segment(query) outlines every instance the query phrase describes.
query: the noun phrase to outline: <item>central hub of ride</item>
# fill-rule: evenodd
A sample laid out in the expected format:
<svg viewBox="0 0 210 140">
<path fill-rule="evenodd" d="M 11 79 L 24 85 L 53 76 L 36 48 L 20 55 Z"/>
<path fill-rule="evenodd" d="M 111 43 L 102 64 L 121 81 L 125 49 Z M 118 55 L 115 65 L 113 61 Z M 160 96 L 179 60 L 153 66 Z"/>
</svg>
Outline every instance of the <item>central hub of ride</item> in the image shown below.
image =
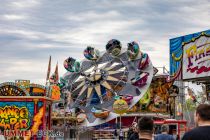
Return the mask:
<svg viewBox="0 0 210 140">
<path fill-rule="evenodd" d="M 98 81 L 102 78 L 102 74 L 100 70 L 98 69 L 94 70 L 87 76 L 87 78 L 88 80 L 92 82 L 94 82 Z"/>
</svg>

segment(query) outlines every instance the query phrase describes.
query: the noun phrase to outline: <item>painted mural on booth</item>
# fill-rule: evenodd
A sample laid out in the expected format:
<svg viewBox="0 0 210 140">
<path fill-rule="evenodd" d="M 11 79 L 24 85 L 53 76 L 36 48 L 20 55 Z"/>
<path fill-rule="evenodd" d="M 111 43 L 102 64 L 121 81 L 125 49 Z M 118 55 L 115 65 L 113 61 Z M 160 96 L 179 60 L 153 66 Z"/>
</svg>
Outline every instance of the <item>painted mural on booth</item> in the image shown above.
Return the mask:
<svg viewBox="0 0 210 140">
<path fill-rule="evenodd" d="M 0 125 L 2 128 L 3 126 L 5 130 L 28 130 L 30 127 L 31 126 L 34 113 L 34 103 L 32 102 L 26 102 L 28 103 L 22 102 L 0 102 Z"/>
<path fill-rule="evenodd" d="M 15 106 L 8 106 L 0 107 L 0 126 L 4 127 L 4 129 L 13 130 L 21 130 L 25 129 L 24 130 L 30 127 L 30 125 L 29 110 L 25 107 L 18 107 L 14 105 Z"/>
</svg>

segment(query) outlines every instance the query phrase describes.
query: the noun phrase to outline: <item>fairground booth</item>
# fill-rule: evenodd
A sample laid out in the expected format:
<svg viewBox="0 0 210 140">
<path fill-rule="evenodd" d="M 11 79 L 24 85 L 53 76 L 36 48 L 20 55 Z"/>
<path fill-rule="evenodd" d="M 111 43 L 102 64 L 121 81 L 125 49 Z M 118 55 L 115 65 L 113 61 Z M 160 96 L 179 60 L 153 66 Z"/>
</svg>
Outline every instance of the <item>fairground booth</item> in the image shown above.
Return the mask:
<svg viewBox="0 0 210 140">
<path fill-rule="evenodd" d="M 204 31 L 179 37 L 171 39 L 170 42 L 170 74 L 176 78 L 176 80 L 187 82 L 191 82 L 196 83 L 199 85 L 201 84 L 205 85 L 206 89 L 206 95 L 209 101 L 210 93 L 210 79 L 209 81 L 210 75 L 210 30 L 205 30 L 207 31 Z"/>
<path fill-rule="evenodd" d="M 196 96 L 201 96 L 209 101 L 210 93 L 210 79 L 209 81 L 210 75 L 210 30 L 205 30 L 207 31 L 204 31 L 187 35 L 178 37 L 176 38 L 170 39 L 170 75 L 173 76 L 177 83 L 181 83 L 180 91 L 181 90 L 183 91 L 182 96 L 179 96 L 183 99 L 178 101 L 181 102 L 182 106 L 186 106 L 186 102 L 185 104 L 184 99 L 187 95 L 193 100 L 193 102 L 198 104 L 202 103 L 206 103 L 207 101 L 204 100 L 200 102 L 197 102 Z M 196 84 L 202 86 L 203 90 L 203 91 L 198 93 L 198 95 L 197 95 L 193 92 L 193 88 L 189 87 L 189 83 L 191 83 L 191 82 Z M 191 125 L 191 118 L 187 121 L 188 125 L 188 129 L 195 125 Z M 186 92 L 184 92 L 187 87 L 187 94 L 184 94 Z M 187 112 L 184 112 L 185 116 L 187 116 Z"/>
<path fill-rule="evenodd" d="M 46 87 L 41 85 L 35 84 L 31 84 L 30 81 L 26 80 L 19 80 L 15 82 L 8 82 L 0 84 L 0 126 L 4 128 L 4 134 L 7 139 L 13 138 L 15 137 L 19 137 L 20 139 L 29 140 L 31 139 L 36 140 L 46 139 L 46 138 L 42 136 L 38 137 L 39 136 L 35 135 L 38 131 L 43 130 L 50 130 L 51 124 L 51 111 L 52 97 L 51 99 L 49 95 L 45 94 L 48 93 Z M 14 130 L 16 131 L 11 131 Z"/>
</svg>

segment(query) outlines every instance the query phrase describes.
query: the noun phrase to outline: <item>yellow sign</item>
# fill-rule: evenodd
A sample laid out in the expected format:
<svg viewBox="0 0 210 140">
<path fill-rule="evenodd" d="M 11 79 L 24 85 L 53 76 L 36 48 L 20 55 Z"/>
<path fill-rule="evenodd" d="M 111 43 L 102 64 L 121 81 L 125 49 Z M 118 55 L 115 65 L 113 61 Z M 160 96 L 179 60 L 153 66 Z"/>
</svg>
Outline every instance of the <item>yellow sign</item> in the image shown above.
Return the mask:
<svg viewBox="0 0 210 140">
<path fill-rule="evenodd" d="M 51 93 L 51 98 L 55 100 L 60 100 L 60 90 L 59 86 L 55 85 L 54 85 L 50 88 L 52 88 Z"/>
<path fill-rule="evenodd" d="M 0 126 L 4 127 L 4 129 L 15 130 L 23 129 L 27 129 L 29 126 L 29 112 L 27 108 L 25 107 L 21 107 L 19 108 L 15 106 L 5 106 L 4 108 L 0 107 Z"/>
<path fill-rule="evenodd" d="M 115 101 L 113 105 L 113 109 L 115 113 L 120 114 L 120 115 L 126 113 L 128 108 L 128 105 L 126 101 L 122 99 L 119 99 Z"/>
</svg>

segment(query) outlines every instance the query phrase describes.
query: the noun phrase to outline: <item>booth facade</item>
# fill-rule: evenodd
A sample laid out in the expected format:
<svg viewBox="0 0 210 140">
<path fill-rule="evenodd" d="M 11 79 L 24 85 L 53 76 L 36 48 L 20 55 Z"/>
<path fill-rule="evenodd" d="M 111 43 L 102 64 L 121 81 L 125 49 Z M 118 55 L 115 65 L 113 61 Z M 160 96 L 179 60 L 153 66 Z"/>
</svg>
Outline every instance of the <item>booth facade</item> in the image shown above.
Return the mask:
<svg viewBox="0 0 210 140">
<path fill-rule="evenodd" d="M 35 84 L 23 85 L 25 86 L 12 82 L 8 82 L 0 84 L 0 127 L 4 127 L 4 132 L 8 132 L 3 134 L 7 137 L 13 137 L 18 135 L 20 137 L 24 137 L 24 140 L 27 139 L 34 139 L 32 140 L 41 139 L 45 139 L 45 137 L 40 135 L 40 136 L 35 135 L 41 130 L 50 130 L 51 126 L 51 109 L 52 99 L 46 96 L 46 88 L 43 86 Z M 16 133 L 10 133 L 13 129 Z M 21 132 L 19 131 L 23 132 L 25 133 L 19 133 Z"/>
</svg>

